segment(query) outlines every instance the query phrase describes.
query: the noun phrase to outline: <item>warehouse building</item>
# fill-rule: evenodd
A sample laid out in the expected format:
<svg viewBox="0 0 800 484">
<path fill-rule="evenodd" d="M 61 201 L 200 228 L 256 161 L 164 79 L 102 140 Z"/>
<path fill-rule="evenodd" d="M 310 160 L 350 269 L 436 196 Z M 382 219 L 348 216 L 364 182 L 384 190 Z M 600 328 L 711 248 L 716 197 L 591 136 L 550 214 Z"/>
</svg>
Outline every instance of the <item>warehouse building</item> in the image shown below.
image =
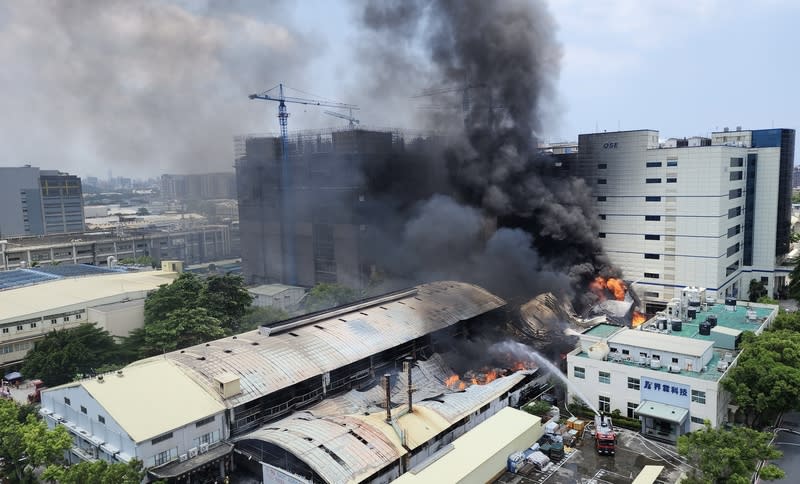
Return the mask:
<svg viewBox="0 0 800 484">
<path fill-rule="evenodd" d="M 125 461 L 135 457 L 145 462 L 151 478 L 183 483 L 230 473 L 235 465 L 266 475 L 317 482 L 360 480 L 385 482 L 410 469 L 504 407 L 515 404 L 536 383 L 534 371 L 507 371 L 460 389 L 447 384 L 453 372 L 439 351 L 466 328 L 494 323 L 502 314 L 504 301 L 476 286 L 454 282 L 436 282 L 286 321 L 134 363 L 117 374 L 77 382 L 44 391 L 41 411 L 50 425 L 64 424 L 75 438 L 74 458 Z M 163 371 L 167 380 L 154 376 Z"/>
<path fill-rule="evenodd" d="M 583 134 L 579 136 L 579 147 L 573 172 L 587 180 L 595 197 L 600 220 L 599 236 L 606 252 L 615 266 L 621 268 L 626 280 L 634 282 L 632 287 L 651 312 L 661 309 L 687 285 L 701 285 L 719 299 L 730 296 L 745 299 L 751 279 L 763 282 L 772 297 L 782 292 L 790 267 L 783 265 L 789 249 L 792 184 L 796 131 L 788 129 L 742 130 L 714 132 L 710 137 L 660 140 L 656 129 Z"/>
<path fill-rule="evenodd" d="M 570 392 L 571 398 L 580 400 L 582 395 L 601 412 L 609 413 L 617 409 L 630 418 L 640 417 L 643 434 L 674 443 L 679 435 L 702 428 L 706 420 L 714 427 L 735 421 L 736 408 L 730 404 L 730 394 L 720 386 L 720 381 L 735 364 L 739 355 L 739 344 L 743 333 L 748 331 L 758 334 L 771 324 L 778 312 L 777 306 L 755 304 L 743 305 L 730 298 L 724 305 L 692 297 L 701 293 L 694 288 L 686 289 L 688 304 L 678 299 L 670 302 L 667 310 L 634 329 L 606 324 L 596 325 L 580 334 L 580 346 L 567 355 L 568 377 L 578 392 Z"/>
<path fill-rule="evenodd" d="M 116 271 L 90 266 L 59 265 L 47 268 L 28 269 L 0 272 L 0 368 L 17 368 L 34 344 L 52 330 L 76 327 L 83 323 L 93 323 L 117 336 L 126 336 L 131 329 L 144 326 L 144 301 L 147 295 L 161 285 L 170 283 L 175 277 L 176 273 L 161 271 L 135 272 Z"/>
</svg>

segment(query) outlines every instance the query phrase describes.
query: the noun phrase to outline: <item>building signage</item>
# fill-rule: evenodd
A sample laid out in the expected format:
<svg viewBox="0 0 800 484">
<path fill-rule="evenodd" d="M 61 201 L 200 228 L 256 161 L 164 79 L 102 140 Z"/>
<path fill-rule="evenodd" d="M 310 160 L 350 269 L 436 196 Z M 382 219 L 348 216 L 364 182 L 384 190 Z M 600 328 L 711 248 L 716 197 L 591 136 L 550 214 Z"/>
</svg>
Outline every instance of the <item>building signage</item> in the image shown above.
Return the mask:
<svg viewBox="0 0 800 484">
<path fill-rule="evenodd" d="M 617 148 L 617 142 L 607 142 L 603 144 L 603 148 L 606 149 L 613 149 Z"/>
<path fill-rule="evenodd" d="M 690 399 L 691 395 L 690 386 L 671 382 L 644 377 L 640 377 L 640 384 L 641 402 L 646 400 L 675 406 L 688 409 L 690 406 Z"/>
</svg>

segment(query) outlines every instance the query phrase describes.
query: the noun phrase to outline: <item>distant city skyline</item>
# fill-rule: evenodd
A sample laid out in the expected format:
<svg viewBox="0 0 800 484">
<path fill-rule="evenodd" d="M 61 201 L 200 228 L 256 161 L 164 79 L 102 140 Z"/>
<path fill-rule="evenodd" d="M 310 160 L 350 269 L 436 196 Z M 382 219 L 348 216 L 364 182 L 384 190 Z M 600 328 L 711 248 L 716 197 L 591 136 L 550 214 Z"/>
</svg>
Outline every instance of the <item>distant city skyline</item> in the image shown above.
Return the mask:
<svg viewBox="0 0 800 484">
<path fill-rule="evenodd" d="M 91 3 L 45 9 L 30 3 L 0 1 L 0 85 L 8 95 L 0 101 L 5 121 L 0 123 L 1 166 L 56 166 L 81 176 L 97 176 L 111 169 L 119 177 L 146 177 L 166 173 L 233 171 L 233 136 L 247 132 L 277 132 L 276 105 L 247 99 L 247 95 L 283 82 L 314 97 L 359 103 L 362 126 L 419 127 L 413 120 L 418 111 L 398 112 L 390 107 L 417 92 L 366 93 L 359 61 L 364 37 L 357 3 L 318 1 L 268 5 L 251 1 L 201 5 L 191 2 L 141 1 L 111 6 Z M 561 51 L 552 53 L 561 65 L 554 92 L 545 99 L 542 141 L 575 140 L 582 133 L 659 127 L 664 138 L 703 135 L 723 129 L 797 128 L 800 97 L 792 94 L 798 68 L 789 61 L 800 38 L 793 24 L 800 10 L 800 4 L 786 0 L 759 2 L 709 0 L 668 4 L 615 0 L 588 2 L 568 0 L 549 3 Z M 290 131 L 346 124 L 314 109 L 290 104 Z"/>
</svg>

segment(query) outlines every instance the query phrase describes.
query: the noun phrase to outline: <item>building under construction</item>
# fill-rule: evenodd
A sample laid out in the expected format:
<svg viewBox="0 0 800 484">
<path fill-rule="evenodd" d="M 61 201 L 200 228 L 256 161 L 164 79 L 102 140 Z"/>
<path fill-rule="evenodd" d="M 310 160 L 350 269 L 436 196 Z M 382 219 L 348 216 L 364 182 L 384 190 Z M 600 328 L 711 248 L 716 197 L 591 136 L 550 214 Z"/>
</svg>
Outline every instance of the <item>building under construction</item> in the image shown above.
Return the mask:
<svg viewBox="0 0 800 484">
<path fill-rule="evenodd" d="M 363 288 L 375 271 L 379 260 L 376 226 L 386 222 L 378 206 L 381 202 L 371 193 L 382 193 L 381 180 L 369 177 L 371 172 L 391 176 L 392 170 L 418 170 L 422 181 L 431 167 L 425 165 L 417 154 L 429 144 L 430 139 L 390 130 L 342 129 L 291 134 L 289 138 L 286 161 L 282 156 L 281 140 L 278 136 L 253 135 L 236 138 L 236 167 L 240 217 L 243 269 L 246 280 L 251 283 L 282 283 L 306 286 L 327 282 L 337 282 L 355 288 Z M 410 191 L 401 198 L 420 200 L 429 190 L 422 184 L 406 188 Z"/>
</svg>

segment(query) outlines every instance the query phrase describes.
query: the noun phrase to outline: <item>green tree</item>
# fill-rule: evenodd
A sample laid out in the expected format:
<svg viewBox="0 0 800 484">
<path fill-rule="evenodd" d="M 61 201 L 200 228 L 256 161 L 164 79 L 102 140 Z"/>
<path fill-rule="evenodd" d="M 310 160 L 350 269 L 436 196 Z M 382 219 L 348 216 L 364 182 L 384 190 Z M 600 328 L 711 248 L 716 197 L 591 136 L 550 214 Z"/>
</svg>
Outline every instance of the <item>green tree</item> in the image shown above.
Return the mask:
<svg viewBox="0 0 800 484">
<path fill-rule="evenodd" d="M 788 276 L 789 282 L 787 286 L 788 292 L 789 297 L 796 300 L 796 301 L 800 302 L 800 257 L 792 260 L 786 261 L 790 264 L 794 266 L 792 270 Z"/>
<path fill-rule="evenodd" d="M 538 400 L 534 402 L 525 405 L 522 409 L 526 412 L 536 416 L 543 417 L 548 414 L 552 408 L 552 404 L 542 400 Z"/>
<path fill-rule="evenodd" d="M 260 325 L 272 323 L 277 321 L 281 321 L 289 318 L 289 314 L 280 309 L 271 307 L 250 307 L 242 319 L 240 325 L 240 331 L 246 331 L 258 328 Z"/>
<path fill-rule="evenodd" d="M 743 427 L 735 427 L 730 430 L 712 428 L 707 424 L 705 429 L 680 436 L 677 443 L 677 451 L 687 458 L 692 467 L 690 474 L 681 482 L 687 484 L 727 483 L 734 484 L 749 484 L 750 478 L 757 467 L 759 461 L 779 458 L 782 454 L 770 444 L 773 434 L 757 431 Z M 761 474 L 762 479 L 772 479 L 784 477 L 775 466 L 768 466 Z"/>
<path fill-rule="evenodd" d="M 63 466 L 51 465 L 42 473 L 42 479 L 48 481 L 54 481 L 60 484 L 139 484 L 144 477 L 145 472 L 141 461 L 134 459 L 127 463 L 120 462 L 111 464 L 101 460 L 93 462 L 83 462 L 70 466 Z"/>
<path fill-rule="evenodd" d="M 800 400 L 800 333 L 786 330 L 767 331 L 758 336 L 746 332 L 741 354 L 735 367 L 731 368 L 720 384 L 731 393 L 740 409 L 744 412 L 747 425 L 753 428 L 757 428 L 781 412 L 795 408 Z"/>
<path fill-rule="evenodd" d="M 64 427 L 58 425 L 54 430 L 49 430 L 45 422 L 36 418 L 36 414 L 26 413 L 14 402 L 7 400 L 0 400 L 0 459 L 3 463 L 0 467 L 0 474 L 3 478 L 3 482 L 18 483 L 33 483 L 37 481 L 32 472 L 38 467 L 59 464 L 63 463 L 63 453 L 72 446 L 72 439 Z"/>
<path fill-rule="evenodd" d="M 225 331 L 218 319 L 212 316 L 205 308 L 197 307 L 189 309 L 177 309 L 171 312 L 164 318 L 145 325 L 144 330 L 144 343 L 140 350 L 143 356 L 150 356 L 164 352 L 179 349 L 198 344 L 225 336 Z"/>
<path fill-rule="evenodd" d="M 155 291 L 148 296 L 145 302 L 145 326 L 164 320 L 172 311 L 187 308 L 197 308 L 201 291 L 203 290 L 203 283 L 198 277 L 190 273 L 182 273 L 170 284 L 166 284 L 162 285 Z"/>
<path fill-rule="evenodd" d="M 150 213 L 148 209 L 144 207 L 142 207 L 138 209 L 136 213 L 137 216 L 145 216 L 150 215 Z"/>
<path fill-rule="evenodd" d="M 241 332 L 242 319 L 251 305 L 253 298 L 247 291 L 244 285 L 244 280 L 241 276 L 232 274 L 212 275 L 205 280 L 198 301 L 198 305 L 208 310 L 209 314 L 218 319 L 229 334 Z"/>
<path fill-rule="evenodd" d="M 74 328 L 51 331 L 41 340 L 36 343 L 34 347 L 26 356 L 22 371 L 26 377 L 39 378 L 43 380 L 47 386 L 55 386 L 72 381 L 78 373 L 90 373 L 95 369 L 101 366 L 113 363 L 120 362 L 119 346 L 108 332 L 88 323 L 84 323 Z"/>
<path fill-rule="evenodd" d="M 756 302 L 759 298 L 767 296 L 768 291 L 766 286 L 761 280 L 751 279 L 749 286 L 748 294 L 750 302 Z"/>
<path fill-rule="evenodd" d="M 770 329 L 774 331 L 784 330 L 788 330 L 796 332 L 800 332 L 800 312 L 794 312 L 780 311 L 773 322 Z"/>
<path fill-rule="evenodd" d="M 304 304 L 305 308 L 310 312 L 319 311 L 327 309 L 352 302 L 359 298 L 358 292 L 348 287 L 338 284 L 321 283 L 313 287 L 306 296 Z"/>
</svg>

